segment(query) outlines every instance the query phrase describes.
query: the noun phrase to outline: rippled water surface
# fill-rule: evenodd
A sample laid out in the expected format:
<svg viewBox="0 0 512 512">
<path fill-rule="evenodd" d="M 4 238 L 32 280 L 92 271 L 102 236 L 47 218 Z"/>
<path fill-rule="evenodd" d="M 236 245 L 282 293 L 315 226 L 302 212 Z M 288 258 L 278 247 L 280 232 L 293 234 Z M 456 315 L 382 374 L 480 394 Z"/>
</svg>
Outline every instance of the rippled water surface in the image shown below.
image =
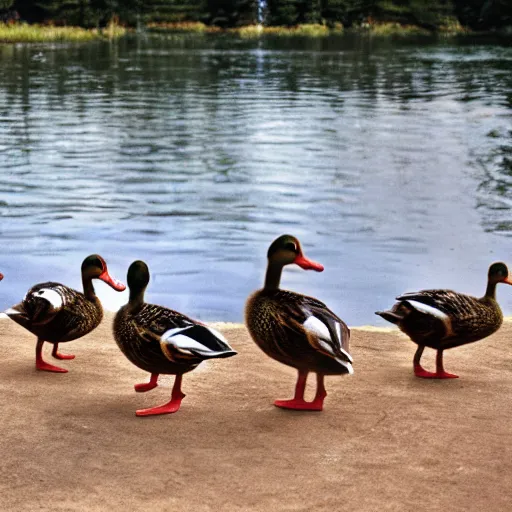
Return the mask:
<svg viewBox="0 0 512 512">
<path fill-rule="evenodd" d="M 362 39 L 285 40 L 247 41 L 225 38 L 141 37 L 119 42 L 47 46 L 5 45 L 0 47 L 0 187 L 1 241 L 0 270 L 7 276 L 0 285 L 3 308 L 19 300 L 31 284 L 52 279 L 80 288 L 79 266 L 85 256 L 95 251 L 105 257 L 114 276 L 125 279 L 127 266 L 135 259 L 145 259 L 153 274 L 147 298 L 205 320 L 242 321 L 245 297 L 263 281 L 268 243 L 284 232 L 301 238 L 306 255 L 326 265 L 323 274 L 287 268 L 281 285 L 323 299 L 350 324 L 385 323 L 372 312 L 392 304 L 397 293 L 427 287 L 447 287 L 478 295 L 483 294 L 488 264 L 499 259 L 512 263 L 512 47 L 448 42 L 397 42 Z M 98 283 L 97 291 L 111 310 L 127 298 Z M 497 291 L 505 312 L 512 314 L 512 290 L 504 285 Z"/>
</svg>

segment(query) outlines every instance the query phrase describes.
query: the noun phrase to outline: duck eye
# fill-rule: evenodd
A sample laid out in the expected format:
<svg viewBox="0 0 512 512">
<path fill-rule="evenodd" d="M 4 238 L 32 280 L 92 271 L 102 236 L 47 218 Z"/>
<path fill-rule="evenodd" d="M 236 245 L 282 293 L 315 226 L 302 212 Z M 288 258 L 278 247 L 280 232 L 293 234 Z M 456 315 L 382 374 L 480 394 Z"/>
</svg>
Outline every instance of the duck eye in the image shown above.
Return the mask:
<svg viewBox="0 0 512 512">
<path fill-rule="evenodd" d="M 285 249 L 289 250 L 293 252 L 296 252 L 297 250 L 297 248 L 295 244 L 291 242 L 289 242 L 285 244 Z"/>
<path fill-rule="evenodd" d="M 104 268 L 104 266 L 102 262 L 99 258 L 94 258 L 90 263 L 91 266 L 97 267 L 103 270 Z"/>
</svg>

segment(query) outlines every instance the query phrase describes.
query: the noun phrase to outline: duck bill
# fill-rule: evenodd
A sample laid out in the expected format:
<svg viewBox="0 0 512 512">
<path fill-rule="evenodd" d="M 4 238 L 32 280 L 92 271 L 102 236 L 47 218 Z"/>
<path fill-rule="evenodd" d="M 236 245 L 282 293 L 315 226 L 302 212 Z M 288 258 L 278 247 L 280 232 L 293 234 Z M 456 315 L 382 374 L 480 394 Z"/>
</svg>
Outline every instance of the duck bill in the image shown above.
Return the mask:
<svg viewBox="0 0 512 512">
<path fill-rule="evenodd" d="M 123 283 L 113 278 L 106 270 L 97 278 L 103 281 L 117 291 L 123 291 L 127 288 L 126 287 Z"/>
<path fill-rule="evenodd" d="M 301 254 L 299 254 L 295 259 L 293 262 L 299 266 L 303 269 L 308 270 L 314 270 L 318 272 L 322 272 L 325 268 L 320 264 L 318 263 L 308 259 Z"/>
<path fill-rule="evenodd" d="M 507 284 L 512 285 L 512 278 L 508 277 L 504 279 L 503 282 Z"/>
<path fill-rule="evenodd" d="M 0 282 L 4 277 L 4 275 L 0 273 Z"/>
</svg>

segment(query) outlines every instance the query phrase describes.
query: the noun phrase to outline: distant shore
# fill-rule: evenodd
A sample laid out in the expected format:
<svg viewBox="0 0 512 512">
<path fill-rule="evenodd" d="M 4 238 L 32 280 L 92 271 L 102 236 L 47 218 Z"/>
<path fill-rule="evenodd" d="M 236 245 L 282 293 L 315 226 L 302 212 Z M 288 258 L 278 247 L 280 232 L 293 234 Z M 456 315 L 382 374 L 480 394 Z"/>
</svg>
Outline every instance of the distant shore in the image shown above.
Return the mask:
<svg viewBox="0 0 512 512">
<path fill-rule="evenodd" d="M 163 34 L 223 34 L 236 36 L 247 39 L 270 36 L 275 37 L 306 37 L 315 38 L 333 35 L 354 34 L 378 37 L 413 37 L 422 36 L 426 37 L 487 36 L 503 36 L 512 37 L 512 29 L 504 30 L 497 32 L 475 32 L 458 24 L 454 24 L 432 31 L 418 26 L 387 22 L 368 24 L 346 29 L 339 23 L 332 26 L 317 24 L 303 24 L 295 26 L 273 26 L 251 25 L 233 28 L 222 28 L 197 22 L 182 22 L 178 23 L 150 23 L 142 29 L 150 33 Z M 0 24 L 0 42 L 8 43 L 83 42 L 98 40 L 111 40 L 120 38 L 128 34 L 134 34 L 136 30 L 111 22 L 104 28 L 87 29 L 75 26 L 61 26 L 18 23 Z"/>
<path fill-rule="evenodd" d="M 110 40 L 119 38 L 125 35 L 128 31 L 125 27 L 112 23 L 101 29 L 87 29 L 75 26 L 61 26 L 15 23 L 4 24 L 0 23 L 0 42 L 7 43 L 34 43 L 57 42 L 84 42 L 105 39 Z"/>
</svg>

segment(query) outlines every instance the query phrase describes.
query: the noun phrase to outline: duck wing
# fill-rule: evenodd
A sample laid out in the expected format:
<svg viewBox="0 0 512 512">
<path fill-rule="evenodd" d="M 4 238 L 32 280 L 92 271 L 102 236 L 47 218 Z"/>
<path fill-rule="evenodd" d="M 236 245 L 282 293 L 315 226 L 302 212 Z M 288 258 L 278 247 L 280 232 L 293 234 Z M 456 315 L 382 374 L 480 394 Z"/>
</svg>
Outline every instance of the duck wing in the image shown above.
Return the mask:
<svg viewBox="0 0 512 512">
<path fill-rule="evenodd" d="M 306 336 L 308 342 L 314 349 L 335 360 L 347 368 L 350 373 L 354 373 L 351 364 L 353 360 L 349 352 L 349 346 L 350 330 L 346 324 L 322 302 L 314 298 L 285 291 L 280 291 L 283 295 L 279 297 L 280 307 L 276 313 L 279 317 L 279 323 L 296 332 Z"/>
<path fill-rule="evenodd" d="M 232 357 L 237 354 L 230 346 L 225 337 L 218 331 L 210 327 L 203 325 L 195 324 L 195 325 L 182 328 L 169 329 L 161 338 L 161 343 L 167 348 L 168 344 L 185 355 L 192 355 L 203 359 Z"/>
<path fill-rule="evenodd" d="M 496 315 L 500 316 L 494 308 L 486 306 L 477 298 L 450 290 L 434 289 L 400 295 L 397 300 L 402 301 L 417 311 L 438 319 L 445 325 L 445 338 L 457 337 L 472 332 L 477 336 L 480 329 L 486 329 L 496 323 Z"/>
<path fill-rule="evenodd" d="M 148 341 L 158 341 L 163 352 L 172 362 L 182 358 L 189 359 L 202 359 L 230 357 L 236 354 L 222 334 L 213 328 L 198 323 L 183 314 L 161 306 L 150 304 L 145 304 L 134 318 L 139 334 Z"/>
<path fill-rule="evenodd" d="M 61 284 L 52 282 L 47 282 L 33 286 L 27 293 L 22 302 L 8 309 L 5 313 L 13 320 L 38 336 L 54 342 L 69 341 L 80 337 L 88 333 L 98 325 L 102 317 L 102 310 L 99 301 L 94 302 L 89 300 L 81 293 Z"/>
<path fill-rule="evenodd" d="M 68 303 L 70 298 L 65 286 L 58 283 L 50 282 L 36 284 L 29 290 L 22 301 L 4 312 L 18 323 L 36 325 L 43 325 L 51 321 L 60 312 L 65 308 Z"/>
<path fill-rule="evenodd" d="M 474 311 L 475 305 L 479 303 L 476 298 L 449 290 L 439 289 L 433 289 L 431 290 L 423 290 L 418 292 L 406 293 L 397 297 L 397 300 L 409 301 L 414 301 L 425 305 L 435 309 L 447 315 L 458 316 L 464 316 Z"/>
<path fill-rule="evenodd" d="M 462 320 L 471 318 L 480 313 L 482 305 L 478 299 L 474 297 L 455 292 L 451 290 L 435 290 L 424 290 L 419 292 L 407 293 L 397 297 L 397 300 L 406 301 L 412 306 L 418 309 L 423 305 L 423 312 L 431 314 L 438 317 L 445 315 Z"/>
</svg>

